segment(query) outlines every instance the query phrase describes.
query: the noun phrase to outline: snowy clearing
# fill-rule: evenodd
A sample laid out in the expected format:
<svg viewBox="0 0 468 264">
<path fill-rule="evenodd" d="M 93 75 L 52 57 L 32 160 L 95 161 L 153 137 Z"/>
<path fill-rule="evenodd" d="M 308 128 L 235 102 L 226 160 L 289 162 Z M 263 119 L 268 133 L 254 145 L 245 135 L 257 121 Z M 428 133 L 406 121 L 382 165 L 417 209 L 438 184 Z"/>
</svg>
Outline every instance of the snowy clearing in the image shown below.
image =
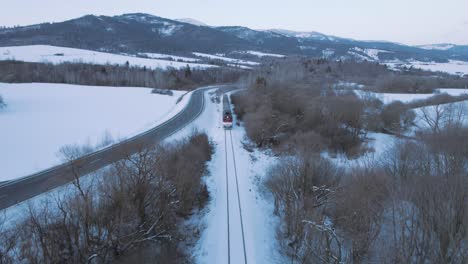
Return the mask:
<svg viewBox="0 0 468 264">
<path fill-rule="evenodd" d="M 145 58 L 141 58 L 130 56 L 79 49 L 44 45 L 33 45 L 29 46 L 0 47 L 0 60 L 13 60 L 29 62 L 46 63 L 60 64 L 65 62 L 78 63 L 85 63 L 102 65 L 106 64 L 119 65 L 124 65 L 129 61 L 130 66 L 145 67 L 152 69 L 166 69 L 170 67 L 179 69 L 187 66 L 186 62 L 169 61 L 157 59 Z M 216 67 L 211 65 L 191 63 L 188 63 L 191 68 L 205 68 Z"/>
<path fill-rule="evenodd" d="M 426 99 L 438 94 L 442 93 L 446 93 L 452 96 L 457 96 L 465 94 L 468 94 L 468 89 L 451 89 L 445 88 L 443 89 L 436 89 L 436 93 L 428 94 L 422 94 L 400 93 L 378 93 L 360 90 L 354 90 L 356 94 L 362 97 L 367 96 L 374 96 L 381 100 L 384 104 L 388 104 L 395 101 L 400 101 L 404 103 L 408 103 L 412 101 Z"/>
<path fill-rule="evenodd" d="M 244 60 L 236 59 L 225 57 L 209 54 L 194 52 L 193 53 L 195 56 L 207 58 L 216 60 L 220 60 L 231 63 L 232 64 L 241 64 L 254 66 L 256 65 L 260 65 L 260 63 L 256 62 L 248 61 Z"/>
<path fill-rule="evenodd" d="M 379 60 L 379 53 L 392 53 L 389 51 L 377 49 L 369 49 L 371 48 L 364 49 L 356 47 L 355 47 L 351 49 L 355 51 L 358 52 L 363 53 L 370 58 L 377 61 Z M 351 52 L 355 53 L 353 51 Z"/>
<path fill-rule="evenodd" d="M 452 48 L 456 46 L 453 44 L 428 44 L 430 45 L 425 45 L 415 46 L 422 49 L 431 50 L 447 50 Z"/>
<path fill-rule="evenodd" d="M 276 227 L 279 223 L 279 219 L 273 215 L 273 202 L 267 194 L 263 194 L 258 184 L 265 175 L 267 168 L 275 162 L 275 158 L 256 150 L 251 153 L 244 149 L 242 142 L 245 138 L 245 131 L 242 127 L 234 126 L 232 133 L 239 184 L 240 203 L 242 208 L 242 215 L 248 263 L 284 263 L 279 251 L 275 234 Z M 193 123 L 166 140 L 168 141 L 183 138 L 196 129 L 206 132 L 215 145 L 215 154 L 209 164 L 209 175 L 205 177 L 211 199 L 206 209 L 206 213 L 201 221 L 204 228 L 201 233 L 201 237 L 195 247 L 193 255 L 196 263 L 228 263 L 227 250 L 227 216 L 226 179 L 224 131 L 221 120 L 221 105 L 212 102 L 207 92 L 206 97 L 206 109 L 200 117 Z M 229 178 L 229 189 L 231 249 L 231 263 L 242 263 L 244 255 L 239 237 L 242 232 L 239 225 L 239 215 L 236 211 L 237 199 L 234 195 L 236 191 L 234 180 Z M 229 171 L 229 177 L 234 177 L 230 166 Z M 228 151 L 230 151 L 229 138 L 228 139 Z"/>
<path fill-rule="evenodd" d="M 0 166 L 2 170 L 0 181 L 9 180 L 28 175 L 61 163 L 57 153 L 61 146 L 75 144 L 95 146 L 101 143 L 106 134 L 117 140 L 123 139 L 143 131 L 149 129 L 173 116 L 187 104 L 190 96 L 185 96 L 181 102 L 176 104 L 177 99 L 184 91 L 175 91 L 173 96 L 153 94 L 149 88 L 84 86 L 57 84 L 8 84 L 0 83 L 0 93 L 8 103 L 8 107 L 0 111 L 0 157 Z"/>
<path fill-rule="evenodd" d="M 426 62 L 414 61 L 404 62 L 398 61 L 394 62 L 390 62 L 384 63 L 393 69 L 397 69 L 403 67 L 412 67 L 430 71 L 439 72 L 445 72 L 450 74 L 459 75 L 468 75 L 468 62 L 463 61 L 449 60 L 449 63 Z"/>
<path fill-rule="evenodd" d="M 267 53 L 256 51 L 241 51 L 237 53 L 245 54 L 243 53 L 245 53 L 259 57 L 274 57 L 281 58 L 285 57 L 285 55 L 269 53 Z"/>
<path fill-rule="evenodd" d="M 326 152 L 322 153 L 322 156 L 328 158 L 335 164 L 345 169 L 353 169 L 351 168 L 372 164 L 373 161 L 377 161 L 384 157 L 388 150 L 394 146 L 396 142 L 406 139 L 400 139 L 395 136 L 381 133 L 369 132 L 368 131 L 365 142 L 362 145 L 370 149 L 370 151 L 359 157 L 354 159 L 349 159 L 345 154 L 341 154 L 333 156 Z"/>
<path fill-rule="evenodd" d="M 254 69 L 253 68 L 248 66 L 236 64 L 226 64 L 231 67 L 243 69 L 248 70 Z"/>
</svg>

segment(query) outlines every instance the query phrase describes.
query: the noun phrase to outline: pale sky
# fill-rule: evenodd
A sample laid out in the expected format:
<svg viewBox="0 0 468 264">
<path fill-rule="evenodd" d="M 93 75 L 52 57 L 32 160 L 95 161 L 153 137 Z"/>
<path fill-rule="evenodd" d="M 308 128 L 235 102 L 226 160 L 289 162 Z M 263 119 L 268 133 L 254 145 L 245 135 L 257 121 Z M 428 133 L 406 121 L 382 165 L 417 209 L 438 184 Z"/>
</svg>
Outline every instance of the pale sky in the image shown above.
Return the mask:
<svg viewBox="0 0 468 264">
<path fill-rule="evenodd" d="M 316 31 L 327 34 L 363 40 L 385 40 L 415 45 L 416 44 L 443 43 L 468 44 L 468 0 L 95 0 L 94 0 L 2 0 L 0 11 L 0 25 L 6 26 L 34 24 L 44 22 L 57 22 L 79 17 L 87 14 L 104 15 L 113 15 L 138 12 L 147 13 L 168 18 L 193 18 L 213 26 L 228 25 L 239 25 L 257 29 L 279 28 L 300 31 Z"/>
</svg>

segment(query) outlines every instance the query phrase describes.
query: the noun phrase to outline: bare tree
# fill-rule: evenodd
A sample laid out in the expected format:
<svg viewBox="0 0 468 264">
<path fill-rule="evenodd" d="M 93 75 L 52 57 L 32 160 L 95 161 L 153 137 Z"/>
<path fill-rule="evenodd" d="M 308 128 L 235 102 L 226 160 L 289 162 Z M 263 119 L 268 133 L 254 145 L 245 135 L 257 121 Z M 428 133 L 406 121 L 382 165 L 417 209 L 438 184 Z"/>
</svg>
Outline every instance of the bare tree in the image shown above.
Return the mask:
<svg viewBox="0 0 468 264">
<path fill-rule="evenodd" d="M 276 232 L 283 250 L 287 256 L 289 256 L 292 262 L 305 263 L 315 263 L 321 259 L 341 259 L 338 253 L 342 250 L 335 251 L 340 242 L 333 234 L 327 231 L 317 229 L 317 225 L 313 225 L 310 223 L 323 223 L 325 220 L 324 210 L 331 204 L 331 198 L 335 193 L 338 180 L 339 170 L 326 160 L 320 158 L 314 155 L 306 155 L 299 158 L 290 158 L 284 159 L 277 165 L 272 168 L 265 183 L 268 189 L 273 195 L 275 203 L 275 213 L 279 215 L 285 223 Z M 332 251 L 327 251 L 327 248 Z"/>
<path fill-rule="evenodd" d="M 31 205 L 24 221 L 15 224 L 12 229 L 18 233 L 12 238 L 0 228 L 0 258 L 8 263 L 10 255 L 12 262 L 43 263 L 108 263 L 126 255 L 130 255 L 142 248 L 150 247 L 151 255 L 163 263 L 187 262 L 187 256 L 180 250 L 179 242 L 188 238 L 178 230 L 182 214 L 185 215 L 197 206 L 203 207 L 201 200 L 207 201 L 206 192 L 200 179 L 205 172 L 205 164 L 212 154 L 211 146 L 206 135 L 195 134 L 185 140 L 171 145 L 143 148 L 110 166 L 98 174 L 80 178 L 79 165 L 73 171 L 75 178 L 72 185 L 63 193 L 59 193 L 52 198 L 46 199 L 41 206 Z M 80 154 L 79 149 L 69 148 L 65 152 L 73 168 L 78 159 L 74 158 Z M 15 254 L 10 254 L 10 242 Z M 185 168 L 181 164 L 190 164 Z"/>
<path fill-rule="evenodd" d="M 444 128 L 450 126 L 456 126 L 464 123 L 467 113 L 466 105 L 462 102 L 463 103 L 438 104 L 433 106 L 419 108 L 422 115 L 421 120 L 424 124 L 426 128 L 430 129 L 432 132 L 436 133 L 440 132 Z"/>
</svg>

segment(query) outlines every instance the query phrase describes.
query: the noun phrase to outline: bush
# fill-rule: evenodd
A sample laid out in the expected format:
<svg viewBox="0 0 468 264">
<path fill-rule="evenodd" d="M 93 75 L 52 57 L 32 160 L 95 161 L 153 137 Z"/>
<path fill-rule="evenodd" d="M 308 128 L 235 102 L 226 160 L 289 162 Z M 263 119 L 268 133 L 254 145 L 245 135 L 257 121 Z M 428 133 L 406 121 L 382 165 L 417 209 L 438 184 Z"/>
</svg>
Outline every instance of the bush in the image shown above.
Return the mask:
<svg viewBox="0 0 468 264">
<path fill-rule="evenodd" d="M 416 116 L 413 110 L 411 110 L 409 106 L 399 101 L 396 101 L 384 106 L 380 116 L 382 121 L 385 128 L 393 132 L 400 132 L 405 130 L 413 123 Z"/>
<path fill-rule="evenodd" d="M 153 88 L 151 93 L 156 94 L 166 95 L 173 96 L 173 91 L 168 89 L 165 89 Z"/>
</svg>

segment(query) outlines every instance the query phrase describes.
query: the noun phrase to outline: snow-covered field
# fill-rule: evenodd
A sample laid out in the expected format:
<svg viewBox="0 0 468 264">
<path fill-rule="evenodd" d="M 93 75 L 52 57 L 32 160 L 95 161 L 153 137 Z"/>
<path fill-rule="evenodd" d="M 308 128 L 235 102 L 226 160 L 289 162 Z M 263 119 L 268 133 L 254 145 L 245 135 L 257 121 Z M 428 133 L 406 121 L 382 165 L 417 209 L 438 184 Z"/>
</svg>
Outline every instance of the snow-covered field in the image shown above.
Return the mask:
<svg viewBox="0 0 468 264">
<path fill-rule="evenodd" d="M 152 69 L 165 69 L 169 67 L 178 68 L 185 68 L 188 64 L 193 68 L 205 68 L 216 67 L 211 65 L 192 63 L 162 60 L 163 59 L 144 58 L 93 51 L 80 49 L 43 45 L 32 45 L 29 46 L 0 47 L 0 60 L 14 60 L 30 62 L 49 63 L 57 64 L 66 62 L 79 63 L 77 62 L 103 65 L 101 64 L 124 65 L 129 62 L 130 66 L 146 67 Z"/>
<path fill-rule="evenodd" d="M 284 263 L 279 252 L 275 236 L 275 231 L 280 219 L 273 215 L 273 203 L 268 196 L 262 194 L 257 183 L 264 177 L 268 166 L 275 162 L 275 158 L 256 150 L 251 153 L 244 149 L 242 142 L 245 138 L 245 132 L 242 127 L 234 126 L 232 132 L 237 168 L 237 173 L 239 177 L 239 188 L 248 263 Z M 205 178 L 211 197 L 206 213 L 202 220 L 203 230 L 193 253 L 196 263 L 227 263 L 227 235 L 226 180 L 224 133 L 221 122 L 221 105 L 212 102 L 206 93 L 206 110 L 196 121 L 171 137 L 167 141 L 184 137 L 196 129 L 207 132 L 215 146 L 215 154 L 209 165 L 209 175 Z M 242 247 L 239 240 L 232 238 L 239 236 L 242 232 L 237 225 L 239 221 L 238 217 L 232 217 L 238 201 L 233 196 L 236 192 L 236 187 L 232 178 L 229 183 L 231 224 L 231 263 L 240 263 L 243 258 Z M 229 177 L 235 177 L 231 173 Z M 233 261 L 238 258 L 239 262 Z M 229 173 L 233 172 L 230 168 Z"/>
<path fill-rule="evenodd" d="M 156 53 L 139 53 L 140 56 L 147 56 L 148 58 L 157 59 L 173 60 L 177 61 L 190 62 L 199 62 L 200 60 L 200 59 L 185 57 L 172 55 Z"/>
<path fill-rule="evenodd" d="M 468 89 L 454 89 L 444 88 L 442 89 L 436 89 L 436 93 L 430 94 L 421 94 L 399 93 L 377 93 L 356 89 L 355 92 L 360 96 L 374 96 L 381 100 L 384 104 L 388 104 L 395 101 L 400 101 L 406 103 L 416 100 L 421 100 L 429 98 L 437 94 L 442 93 L 446 93 L 453 96 L 457 96 L 465 94 L 468 94 Z"/>
<path fill-rule="evenodd" d="M 418 61 L 400 62 L 401 61 L 393 62 L 389 62 L 385 63 L 391 68 L 396 68 L 405 66 L 408 67 L 412 67 L 430 71 L 436 71 L 445 72 L 450 74 L 463 75 L 468 75 L 468 62 L 462 61 L 450 60 L 446 63 L 430 62 L 422 62 Z"/>
<path fill-rule="evenodd" d="M 71 144 L 88 144 L 96 147 L 107 133 L 115 140 L 122 139 L 148 129 L 172 117 L 187 104 L 189 96 L 185 96 L 179 104 L 175 103 L 183 92 L 175 90 L 173 96 L 151 94 L 151 89 L 146 88 L 118 87 L 102 87 L 56 84 L 8 84 L 0 83 L 0 92 L 9 106 L 0 111 L 0 166 L 2 170 L 0 181 L 9 180 L 28 175 L 61 163 L 60 157 L 56 154 L 61 146 Z"/>
<path fill-rule="evenodd" d="M 221 56 L 203 53 L 195 52 L 193 52 L 194 55 L 200 57 L 207 58 L 211 59 L 224 61 L 228 63 L 235 64 L 240 64 L 254 66 L 258 65 L 261 63 L 249 61 L 237 59 L 230 58 Z"/>
<path fill-rule="evenodd" d="M 285 57 L 285 55 L 269 53 L 267 53 L 256 51 L 241 51 L 237 53 L 244 53 L 252 55 L 259 57 L 274 57 L 281 58 Z"/>
</svg>

